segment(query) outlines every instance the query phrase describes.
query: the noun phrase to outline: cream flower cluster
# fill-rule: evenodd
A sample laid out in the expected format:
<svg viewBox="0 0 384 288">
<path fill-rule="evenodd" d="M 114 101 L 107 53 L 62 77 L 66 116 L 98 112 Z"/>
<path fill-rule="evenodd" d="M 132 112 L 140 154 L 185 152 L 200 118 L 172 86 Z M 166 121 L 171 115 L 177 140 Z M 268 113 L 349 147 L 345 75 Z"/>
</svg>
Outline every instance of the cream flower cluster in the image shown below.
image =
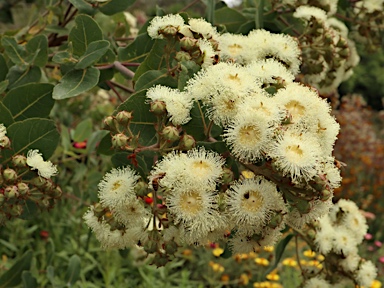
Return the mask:
<svg viewBox="0 0 384 288">
<path fill-rule="evenodd" d="M 376 268 L 373 263 L 360 257 L 358 253 L 358 246 L 363 240 L 368 228 L 364 217 L 354 202 L 345 199 L 341 199 L 331 208 L 330 212 L 316 221 L 314 226 L 316 230 L 315 239 L 314 241 L 318 249 L 325 257 L 325 262 L 329 261 L 338 267 L 340 271 L 337 276 L 337 283 L 342 283 L 347 280 L 344 278 L 354 279 L 359 286 L 370 287 L 377 274 Z M 329 285 L 323 287 L 334 287 Z"/>
<path fill-rule="evenodd" d="M 0 147 L 4 147 L 3 148 L 8 144 L 9 144 L 9 140 L 7 136 L 6 137 L 7 132 L 6 127 L 1 122 L 0 127 Z"/>
<path fill-rule="evenodd" d="M 40 151 L 35 149 L 36 150 L 29 150 L 27 154 L 27 165 L 31 167 L 31 170 L 36 170 L 38 171 L 38 175 L 44 178 L 48 179 L 58 173 L 57 167 L 50 161 L 44 161 L 42 154 L 38 152 Z"/>
</svg>

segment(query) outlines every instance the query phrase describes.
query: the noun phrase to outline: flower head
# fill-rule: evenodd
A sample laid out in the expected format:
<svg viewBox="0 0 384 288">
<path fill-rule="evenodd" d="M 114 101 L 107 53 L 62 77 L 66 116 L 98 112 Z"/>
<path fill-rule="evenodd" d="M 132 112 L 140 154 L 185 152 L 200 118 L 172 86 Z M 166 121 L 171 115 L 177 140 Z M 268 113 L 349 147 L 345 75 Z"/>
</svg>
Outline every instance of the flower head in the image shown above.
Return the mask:
<svg viewBox="0 0 384 288">
<path fill-rule="evenodd" d="M 175 35 L 184 25 L 185 27 L 184 20 L 179 14 L 174 15 L 170 14 L 167 15 L 163 16 L 157 16 L 152 19 L 149 26 L 147 30 L 150 37 L 154 39 L 163 39 L 164 35 L 162 34 L 162 30 L 166 29 L 164 28 L 169 28 L 169 30 L 174 30 Z"/>
<path fill-rule="evenodd" d="M 38 170 L 38 175 L 44 178 L 48 179 L 52 176 L 56 175 L 58 172 L 57 167 L 50 161 L 44 161 L 44 160 L 41 153 L 39 153 L 39 150 L 35 149 L 37 150 L 29 150 L 27 154 L 27 165 L 31 167 L 31 170 Z"/>
</svg>

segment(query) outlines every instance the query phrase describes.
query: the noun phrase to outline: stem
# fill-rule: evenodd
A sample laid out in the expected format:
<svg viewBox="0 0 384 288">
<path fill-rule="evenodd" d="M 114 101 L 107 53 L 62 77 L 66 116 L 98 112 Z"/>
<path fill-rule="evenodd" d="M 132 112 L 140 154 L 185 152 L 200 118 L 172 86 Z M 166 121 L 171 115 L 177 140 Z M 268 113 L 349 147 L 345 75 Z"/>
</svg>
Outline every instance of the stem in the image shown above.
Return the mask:
<svg viewBox="0 0 384 288">
<path fill-rule="evenodd" d="M 134 89 L 130 88 L 119 83 L 111 80 L 109 80 L 110 83 L 115 86 L 125 91 L 130 93 L 134 93 L 135 91 Z"/>
<path fill-rule="evenodd" d="M 205 133 L 206 134 L 206 138 L 209 139 L 214 137 L 211 137 L 211 132 L 213 125 L 214 124 L 212 120 L 211 120 L 209 124 Z"/>
<path fill-rule="evenodd" d="M 205 132 L 207 130 L 207 126 L 205 120 L 204 114 L 202 110 L 201 106 L 199 102 L 197 102 L 197 103 L 201 117 L 203 123 L 204 129 Z"/>
<path fill-rule="evenodd" d="M 115 68 L 121 73 L 129 78 L 133 78 L 135 75 L 135 73 L 124 66 L 118 61 L 116 61 L 112 64 L 114 64 L 114 68 Z"/>
<path fill-rule="evenodd" d="M 195 4 L 201 1 L 199 0 L 194 0 L 194 1 L 187 5 L 179 11 L 179 13 L 185 11 L 186 10 Z"/>
<path fill-rule="evenodd" d="M 108 86 L 109 87 L 110 87 L 117 96 L 121 102 L 125 102 L 124 101 L 121 96 L 119 92 L 116 90 L 114 86 L 111 82 L 112 81 L 107 80 L 106 83 Z"/>
<path fill-rule="evenodd" d="M 298 251 L 298 235 L 296 234 L 295 236 L 296 254 L 298 265 L 300 269 L 302 275 L 305 280 L 306 278 L 306 277 L 304 273 L 303 272 L 302 265 L 301 267 L 300 259 Z"/>
</svg>

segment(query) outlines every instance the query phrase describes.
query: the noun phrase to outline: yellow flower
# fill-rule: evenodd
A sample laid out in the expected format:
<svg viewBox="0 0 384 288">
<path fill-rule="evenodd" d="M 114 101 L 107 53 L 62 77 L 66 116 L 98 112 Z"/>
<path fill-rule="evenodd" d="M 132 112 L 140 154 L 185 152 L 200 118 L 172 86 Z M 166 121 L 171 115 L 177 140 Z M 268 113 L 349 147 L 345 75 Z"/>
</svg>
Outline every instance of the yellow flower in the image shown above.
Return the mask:
<svg viewBox="0 0 384 288">
<path fill-rule="evenodd" d="M 209 264 L 211 267 L 213 271 L 221 273 L 225 270 L 223 266 L 218 263 L 216 263 L 212 261 L 210 261 Z"/>
<path fill-rule="evenodd" d="M 286 266 L 296 267 L 298 265 L 297 261 L 292 258 L 287 258 L 283 260 L 282 264 Z"/>
<path fill-rule="evenodd" d="M 274 250 L 274 246 L 266 246 L 262 249 L 264 249 L 264 251 L 269 252 L 273 252 Z"/>
<path fill-rule="evenodd" d="M 320 261 L 322 261 L 326 258 L 324 256 L 320 254 L 321 255 L 317 255 L 317 259 Z"/>
<path fill-rule="evenodd" d="M 378 280 L 374 280 L 371 285 L 370 288 L 381 288 L 382 287 L 382 283 Z"/>
<path fill-rule="evenodd" d="M 316 256 L 316 252 L 315 252 L 311 250 L 306 250 L 305 252 L 304 250 L 304 254 L 303 252 L 304 256 L 311 258 L 314 258 Z"/>
<path fill-rule="evenodd" d="M 316 260 L 312 260 L 308 262 L 308 265 L 311 266 L 318 267 L 316 268 L 322 269 L 323 265 L 318 261 Z"/>
<path fill-rule="evenodd" d="M 276 274 L 276 271 L 275 271 L 271 273 L 266 276 L 267 279 L 271 281 L 278 281 L 280 279 L 279 275 Z"/>
<path fill-rule="evenodd" d="M 221 276 L 221 281 L 225 283 L 229 282 L 230 278 L 228 274 L 225 274 Z"/>
<path fill-rule="evenodd" d="M 219 247 L 216 248 L 212 250 L 212 254 L 217 257 L 218 257 L 222 254 L 223 254 L 224 251 L 225 250 Z"/>
<path fill-rule="evenodd" d="M 255 261 L 256 264 L 264 266 L 268 266 L 269 265 L 269 261 L 267 259 L 263 258 L 256 258 Z"/>
<path fill-rule="evenodd" d="M 247 274 L 243 273 L 240 275 L 239 284 L 244 285 L 248 285 L 249 281 L 249 278 Z"/>
</svg>

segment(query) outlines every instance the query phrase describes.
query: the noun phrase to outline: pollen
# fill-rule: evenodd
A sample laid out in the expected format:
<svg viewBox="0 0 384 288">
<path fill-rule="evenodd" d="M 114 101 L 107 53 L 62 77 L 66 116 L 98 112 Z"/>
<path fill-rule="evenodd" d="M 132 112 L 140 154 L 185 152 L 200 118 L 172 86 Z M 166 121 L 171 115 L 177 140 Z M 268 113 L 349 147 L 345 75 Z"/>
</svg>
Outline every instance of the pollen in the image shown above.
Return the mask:
<svg viewBox="0 0 384 288">
<path fill-rule="evenodd" d="M 244 194 L 244 197 L 242 201 L 242 208 L 246 210 L 247 211 L 256 211 L 260 209 L 260 207 L 262 207 L 264 203 L 264 199 L 262 195 L 257 191 L 249 191 Z"/>
<path fill-rule="evenodd" d="M 112 191 L 118 190 L 121 186 L 122 185 L 122 181 L 120 180 L 117 181 L 112 184 Z"/>
<path fill-rule="evenodd" d="M 244 48 L 241 45 L 237 44 L 232 44 L 234 45 L 229 45 L 228 47 L 231 54 L 235 55 L 239 54 L 239 52 Z"/>
<path fill-rule="evenodd" d="M 183 210 L 189 214 L 197 215 L 203 208 L 203 203 L 202 198 L 200 194 L 196 192 L 191 192 L 185 194 L 181 196 L 181 203 L 180 203 Z"/>
<path fill-rule="evenodd" d="M 306 108 L 297 101 L 293 100 L 291 101 L 289 101 L 285 106 L 285 108 L 294 116 L 292 117 L 298 116 L 302 116 L 305 112 Z"/>
<path fill-rule="evenodd" d="M 260 129 L 256 126 L 252 125 L 248 125 L 240 128 L 239 135 L 239 139 L 240 143 L 244 144 L 247 143 L 251 144 L 252 146 L 257 144 L 260 140 L 261 139 L 260 135 L 261 133 Z"/>
</svg>

